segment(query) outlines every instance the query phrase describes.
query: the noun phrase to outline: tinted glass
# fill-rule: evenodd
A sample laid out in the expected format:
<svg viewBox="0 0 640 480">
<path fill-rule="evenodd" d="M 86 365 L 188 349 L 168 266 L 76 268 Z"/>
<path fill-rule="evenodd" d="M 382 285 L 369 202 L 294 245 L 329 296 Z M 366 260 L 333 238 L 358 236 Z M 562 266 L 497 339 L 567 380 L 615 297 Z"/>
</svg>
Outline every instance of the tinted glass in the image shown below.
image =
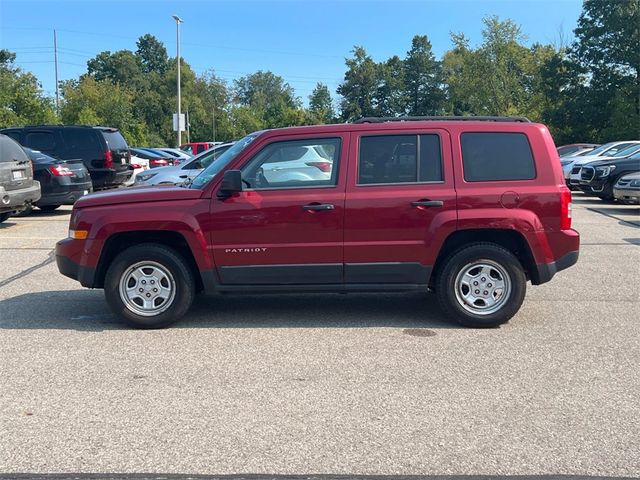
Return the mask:
<svg viewBox="0 0 640 480">
<path fill-rule="evenodd" d="M 0 135 L 0 162 L 29 161 L 27 155 L 20 145 L 10 137 L 4 135 Z"/>
<path fill-rule="evenodd" d="M 420 160 L 419 164 L 418 177 L 420 182 L 435 182 L 443 180 L 442 167 L 441 150 L 439 136 L 434 134 L 428 135 L 419 135 L 419 154 Z"/>
<path fill-rule="evenodd" d="M 34 150 L 45 151 L 45 152 L 55 150 L 55 139 L 53 133 L 49 132 L 29 132 L 26 136 L 26 145 Z"/>
<path fill-rule="evenodd" d="M 634 144 L 630 146 L 628 146 L 618 150 L 615 154 L 615 156 L 626 157 L 624 156 L 629 156 L 635 153 L 640 150 L 640 144 Z M 607 155 L 609 155 L 608 152 Z"/>
<path fill-rule="evenodd" d="M 93 129 L 85 128 L 83 129 L 73 128 L 62 129 L 62 136 L 64 140 L 68 154 L 67 155 L 72 157 L 87 158 L 95 157 L 96 158 L 101 157 L 103 153 L 102 148 L 97 134 Z"/>
<path fill-rule="evenodd" d="M 464 177 L 466 181 L 493 181 L 526 180 L 534 179 L 536 175 L 534 162 L 530 146 L 526 135 L 519 133 L 463 133 L 461 137 L 463 159 Z"/>
<path fill-rule="evenodd" d="M 121 150 L 125 149 L 125 150 L 129 148 L 124 138 L 119 131 L 109 131 L 101 130 L 102 133 L 108 145 L 110 150 Z"/>
<path fill-rule="evenodd" d="M 242 168 L 242 177 L 247 188 L 260 189 L 287 188 L 336 185 L 341 140 L 337 138 L 320 139 L 315 138 L 306 140 L 277 142 L 268 145 L 264 148 Z"/>
<path fill-rule="evenodd" d="M 439 136 L 434 134 L 426 135 L 394 135 L 362 137 L 360 143 L 359 170 L 359 184 L 388 184 L 442 181 L 442 168 Z"/>
</svg>

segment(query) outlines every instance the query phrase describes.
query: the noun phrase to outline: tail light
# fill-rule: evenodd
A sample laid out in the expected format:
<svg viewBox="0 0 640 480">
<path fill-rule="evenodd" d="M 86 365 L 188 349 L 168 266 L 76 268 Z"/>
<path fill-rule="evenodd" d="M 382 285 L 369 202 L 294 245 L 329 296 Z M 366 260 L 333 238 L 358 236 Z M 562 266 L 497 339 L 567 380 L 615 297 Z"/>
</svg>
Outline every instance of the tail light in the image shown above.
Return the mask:
<svg viewBox="0 0 640 480">
<path fill-rule="evenodd" d="M 572 220 L 572 198 L 571 191 L 565 186 L 561 186 L 561 219 L 560 228 L 563 230 L 567 230 L 571 228 Z"/>
<path fill-rule="evenodd" d="M 49 172 L 54 176 L 59 177 L 72 177 L 77 175 L 72 171 L 66 167 L 59 165 L 55 165 L 48 168 Z"/>
<path fill-rule="evenodd" d="M 331 172 L 332 164 L 329 162 L 306 162 L 306 165 L 309 166 L 318 168 L 321 171 L 326 173 L 330 173 Z"/>
<path fill-rule="evenodd" d="M 130 164 L 131 167 L 135 170 L 135 169 L 139 169 L 143 167 L 142 166 L 138 164 L 132 163 L 134 164 Z"/>
<path fill-rule="evenodd" d="M 164 159 L 151 159 L 149 162 L 150 167 L 155 168 L 153 167 L 158 167 L 167 166 L 168 164 L 168 162 Z"/>
<path fill-rule="evenodd" d="M 174 165 L 179 165 L 181 163 L 181 159 L 176 158 L 176 159 L 173 160 L 173 165 L 176 166 Z"/>
<path fill-rule="evenodd" d="M 111 150 L 107 150 L 104 154 L 104 168 L 111 169 L 113 168 L 113 159 Z"/>
</svg>

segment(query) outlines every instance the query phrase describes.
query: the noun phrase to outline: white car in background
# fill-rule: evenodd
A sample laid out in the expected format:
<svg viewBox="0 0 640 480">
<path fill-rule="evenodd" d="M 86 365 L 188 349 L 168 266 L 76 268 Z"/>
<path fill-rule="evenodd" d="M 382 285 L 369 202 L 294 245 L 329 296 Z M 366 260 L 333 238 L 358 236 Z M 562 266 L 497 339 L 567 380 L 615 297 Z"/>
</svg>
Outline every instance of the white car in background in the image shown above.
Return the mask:
<svg viewBox="0 0 640 480">
<path fill-rule="evenodd" d="M 133 169 L 133 173 L 131 177 L 122 185 L 129 186 L 133 185 L 138 174 L 150 169 L 149 161 L 148 159 L 144 159 L 133 154 L 131 154 L 130 165 Z"/>
<path fill-rule="evenodd" d="M 177 165 L 155 168 L 136 177 L 135 185 L 179 184 L 193 179 L 205 168 L 212 162 L 230 148 L 236 142 L 230 142 L 217 145 L 206 150 L 199 154 L 184 161 Z"/>
<path fill-rule="evenodd" d="M 560 158 L 564 176 L 567 185 L 571 187 L 570 178 L 576 162 L 586 160 L 595 161 L 600 160 L 604 157 L 610 157 L 615 156 L 620 151 L 637 144 L 640 144 L 640 141 L 617 141 L 604 144 L 585 155 L 580 155 Z M 579 184 L 579 167 L 577 170 L 578 183 L 573 186 Z"/>
<path fill-rule="evenodd" d="M 607 159 L 608 160 L 616 160 L 626 158 L 640 151 L 640 141 L 635 141 L 633 142 L 624 142 L 629 146 L 619 149 L 611 149 L 604 155 L 595 157 L 590 155 L 589 156 L 579 157 L 573 162 L 569 177 L 569 186 L 576 187 L 580 186 L 581 170 L 584 165 L 601 160 Z M 615 153 L 609 153 L 615 151 Z"/>
<path fill-rule="evenodd" d="M 180 160 L 180 164 L 181 163 L 194 157 L 193 156 L 182 150 L 178 148 L 160 147 L 154 147 L 154 150 L 158 150 L 169 154 Z"/>
</svg>

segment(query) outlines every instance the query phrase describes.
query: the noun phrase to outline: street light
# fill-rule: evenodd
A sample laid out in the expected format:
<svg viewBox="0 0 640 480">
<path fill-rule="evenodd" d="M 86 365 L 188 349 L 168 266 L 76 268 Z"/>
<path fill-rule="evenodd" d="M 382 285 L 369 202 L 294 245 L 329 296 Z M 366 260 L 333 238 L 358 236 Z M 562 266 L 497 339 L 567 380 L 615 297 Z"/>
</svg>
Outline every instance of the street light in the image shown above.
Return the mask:
<svg viewBox="0 0 640 480">
<path fill-rule="evenodd" d="M 176 21 L 177 35 L 176 34 L 177 41 L 177 123 L 177 147 L 180 147 L 181 143 L 181 128 L 182 124 L 181 119 L 181 85 L 180 46 L 180 24 L 184 22 L 181 18 L 176 15 L 172 15 L 172 18 Z"/>
</svg>

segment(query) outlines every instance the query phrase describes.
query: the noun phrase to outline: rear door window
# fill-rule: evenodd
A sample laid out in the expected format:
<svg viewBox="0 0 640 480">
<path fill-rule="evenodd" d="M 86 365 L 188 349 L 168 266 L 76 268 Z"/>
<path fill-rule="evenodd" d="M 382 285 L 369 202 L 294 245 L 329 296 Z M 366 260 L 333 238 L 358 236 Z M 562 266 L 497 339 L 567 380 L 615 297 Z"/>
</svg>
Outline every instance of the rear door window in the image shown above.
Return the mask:
<svg viewBox="0 0 640 480">
<path fill-rule="evenodd" d="M 363 185 L 386 184 L 417 183 L 439 182 L 443 180 L 441 151 L 439 134 L 424 134 L 422 135 L 395 135 L 365 136 L 361 138 L 360 143 L 358 174 L 358 184 Z"/>
<path fill-rule="evenodd" d="M 53 133 L 46 131 L 40 132 L 28 132 L 26 135 L 26 144 L 30 149 L 46 152 L 51 152 L 55 150 L 56 146 L 55 137 Z"/>
<path fill-rule="evenodd" d="M 525 134 L 520 133 L 494 132 L 484 132 L 480 133 L 462 133 L 461 138 L 462 154 L 464 173 L 464 179 L 469 182 L 530 180 L 536 178 L 535 165 L 530 145 Z"/>
</svg>

